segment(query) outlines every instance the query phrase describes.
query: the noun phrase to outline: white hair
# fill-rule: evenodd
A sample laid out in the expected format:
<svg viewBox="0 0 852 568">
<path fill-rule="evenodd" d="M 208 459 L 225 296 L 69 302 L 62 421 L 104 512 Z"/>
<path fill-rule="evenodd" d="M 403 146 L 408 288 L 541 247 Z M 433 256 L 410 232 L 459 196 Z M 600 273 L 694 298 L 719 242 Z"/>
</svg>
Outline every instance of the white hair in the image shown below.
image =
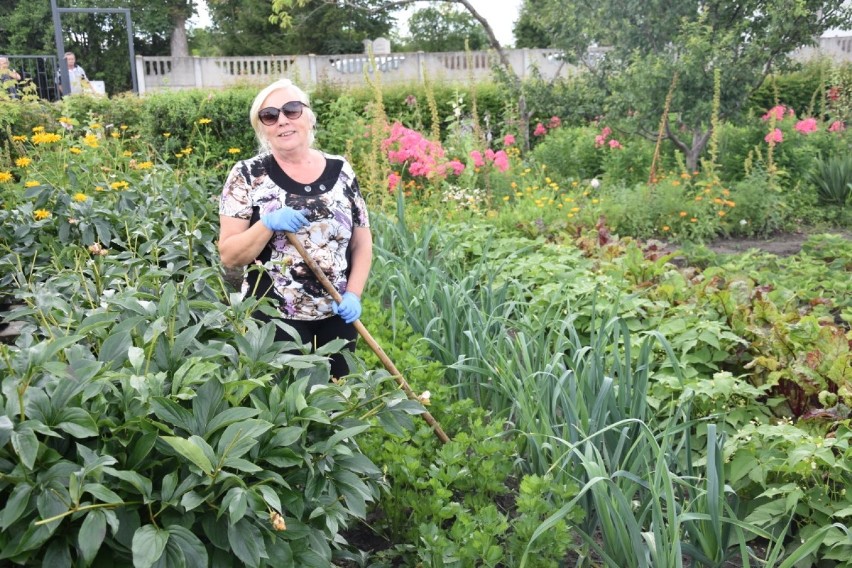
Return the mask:
<svg viewBox="0 0 852 568">
<path fill-rule="evenodd" d="M 309 146 L 313 145 L 315 138 L 316 115 L 310 107 L 310 101 L 309 96 L 289 79 L 281 79 L 272 83 L 263 89 L 256 95 L 249 111 L 250 117 L 250 122 L 255 132 L 261 152 L 266 152 L 270 151 L 271 147 L 265 133 L 263 126 L 258 117 L 258 113 L 266 100 L 272 93 L 280 90 L 289 89 L 297 93 L 298 100 L 306 105 L 303 109 L 303 114 L 306 114 L 310 123 L 310 129 L 308 141 Z"/>
</svg>

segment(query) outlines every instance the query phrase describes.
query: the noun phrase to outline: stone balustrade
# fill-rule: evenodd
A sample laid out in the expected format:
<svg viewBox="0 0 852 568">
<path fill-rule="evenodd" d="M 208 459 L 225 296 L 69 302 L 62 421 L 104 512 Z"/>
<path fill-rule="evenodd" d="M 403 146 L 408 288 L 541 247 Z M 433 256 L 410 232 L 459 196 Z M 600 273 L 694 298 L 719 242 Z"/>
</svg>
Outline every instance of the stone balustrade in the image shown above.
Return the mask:
<svg viewBox="0 0 852 568">
<path fill-rule="evenodd" d="M 335 83 L 349 85 L 364 84 L 367 76 L 373 77 L 379 72 L 383 84 L 419 81 L 452 82 L 479 81 L 490 77 L 492 67 L 499 59 L 494 51 L 428 53 L 422 52 L 384 54 L 371 57 L 365 54 L 256 56 L 234 57 L 162 57 L 136 56 L 136 62 L 140 93 L 165 89 L 220 88 L 241 84 L 262 84 L 286 76 L 301 85 L 312 85 L 320 83 Z M 578 72 L 578 67 L 560 61 L 560 51 L 543 49 L 518 49 L 505 51 L 510 64 L 519 77 L 528 77 L 534 68 L 546 79 Z M 593 58 L 601 55 L 601 51 L 592 54 Z"/>
</svg>

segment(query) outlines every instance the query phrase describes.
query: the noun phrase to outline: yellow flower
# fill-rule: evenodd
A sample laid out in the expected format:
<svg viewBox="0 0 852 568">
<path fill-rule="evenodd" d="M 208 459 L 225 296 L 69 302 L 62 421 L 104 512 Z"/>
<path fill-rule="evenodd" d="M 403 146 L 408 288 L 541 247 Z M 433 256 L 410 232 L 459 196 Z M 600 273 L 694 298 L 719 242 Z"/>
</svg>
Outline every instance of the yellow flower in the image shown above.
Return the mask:
<svg viewBox="0 0 852 568">
<path fill-rule="evenodd" d="M 128 128 L 129 127 L 125 124 L 121 124 L 120 127 L 121 130 L 127 130 Z"/>
<path fill-rule="evenodd" d="M 12 141 L 19 142 L 23 142 L 28 140 L 28 137 L 24 135 L 13 135 L 12 137 Z"/>
<path fill-rule="evenodd" d="M 112 138 L 116 138 L 116 139 L 120 137 L 120 133 L 114 131 L 110 133 L 110 135 Z"/>
<path fill-rule="evenodd" d="M 572 213 L 568 213 L 567 216 L 569 218 L 573 218 L 574 216 L 574 214 Z"/>
<path fill-rule="evenodd" d="M 694 217 L 690 219 L 690 222 L 694 223 L 697 222 L 698 219 Z"/>
<path fill-rule="evenodd" d="M 680 182 L 676 180 L 672 182 L 672 185 L 676 187 L 680 185 Z"/>
<path fill-rule="evenodd" d="M 163 135 L 163 137 L 168 138 L 172 135 L 171 134 L 170 132 L 164 132 Z"/>
<path fill-rule="evenodd" d="M 689 179 L 690 177 L 690 175 L 688 173 L 684 172 L 680 175 L 681 179 Z"/>
<path fill-rule="evenodd" d="M 12 181 L 13 177 L 10 171 L 0 171 L 0 183 L 6 183 Z"/>
<path fill-rule="evenodd" d="M 102 186 L 97 186 L 93 189 L 98 192 L 105 191 L 105 188 Z"/>
<path fill-rule="evenodd" d="M 15 165 L 19 167 L 25 167 L 29 166 L 32 162 L 32 160 L 28 157 L 20 157 L 15 160 Z"/>
<path fill-rule="evenodd" d="M 110 187 L 114 190 L 126 189 L 129 186 L 128 182 L 124 181 L 118 181 L 110 184 Z"/>
<path fill-rule="evenodd" d="M 32 132 L 36 133 L 43 132 L 45 130 L 43 126 L 36 126 L 32 128 Z"/>
<path fill-rule="evenodd" d="M 590 201 L 594 204 L 598 204 L 600 200 L 596 198 L 595 198 Z"/>
<path fill-rule="evenodd" d="M 580 211 L 580 207 L 573 207 L 570 211 L 575 213 Z"/>
<path fill-rule="evenodd" d="M 579 183 L 578 181 L 572 181 L 571 185 L 573 186 L 571 187 L 576 187 L 580 184 Z"/>
<path fill-rule="evenodd" d="M 701 195 L 695 197 L 695 201 L 701 201 L 703 198 L 703 196 L 699 196 Z"/>
<path fill-rule="evenodd" d="M 83 153 L 81 149 L 76 147 L 73 147 L 69 149 L 69 152 L 76 155 Z"/>
<path fill-rule="evenodd" d="M 241 152 L 241 149 L 232 147 L 228 149 L 228 153 L 233 154 L 237 154 Z"/>
<path fill-rule="evenodd" d="M 212 122 L 212 120 L 208 118 L 202 118 L 197 121 L 197 123 L 203 125 L 208 124 Z"/>
<path fill-rule="evenodd" d="M 88 198 L 86 194 L 79 192 L 74 194 L 73 199 L 78 202 L 85 202 Z"/>
<path fill-rule="evenodd" d="M 136 169 L 140 170 L 149 169 L 153 167 L 153 163 L 150 161 L 144 161 L 146 162 L 141 162 L 136 165 Z"/>
<path fill-rule="evenodd" d="M 662 229 L 664 232 L 668 232 L 670 229 L 671 228 L 667 225 L 664 225 L 662 228 Z"/>
<path fill-rule="evenodd" d="M 503 201 L 509 201 L 509 196 L 504 196 L 503 199 Z"/>
<path fill-rule="evenodd" d="M 58 134 L 52 133 L 47 133 L 42 131 L 38 131 L 33 135 L 31 139 L 33 144 L 39 145 L 42 144 L 48 144 L 58 142 L 61 138 Z"/>
<path fill-rule="evenodd" d="M 95 122 L 95 123 L 90 124 L 90 128 L 93 129 L 98 129 L 102 128 L 102 125 L 99 123 Z"/>
<path fill-rule="evenodd" d="M 31 187 L 35 187 L 40 185 L 40 182 L 34 180 L 30 180 L 26 182 L 25 183 L 25 187 L 29 188 Z"/>
<path fill-rule="evenodd" d="M 718 210 L 718 216 L 720 217 L 724 217 L 726 215 L 725 211 L 720 210 L 719 212 Z"/>
<path fill-rule="evenodd" d="M 183 153 L 187 155 L 191 154 L 193 150 L 194 149 L 190 146 L 188 146 L 182 150 Z"/>
<path fill-rule="evenodd" d="M 85 136 L 83 140 L 83 143 L 88 146 L 94 148 L 98 148 L 99 144 L 98 139 L 96 135 L 90 133 Z"/>
<path fill-rule="evenodd" d="M 682 211 L 679 213 L 680 217 L 685 217 L 689 214 L 685 211 Z"/>
<path fill-rule="evenodd" d="M 38 209 L 33 212 L 33 217 L 37 220 L 41 220 L 49 218 L 51 216 L 51 212 L 47 210 L 43 209 Z"/>
<path fill-rule="evenodd" d="M 732 208 L 736 205 L 734 201 L 727 200 L 725 203 L 727 206 Z"/>
<path fill-rule="evenodd" d="M 513 181 L 514 182 L 511 182 L 510 186 L 514 189 L 518 188 L 517 187 L 517 183 Z"/>
</svg>

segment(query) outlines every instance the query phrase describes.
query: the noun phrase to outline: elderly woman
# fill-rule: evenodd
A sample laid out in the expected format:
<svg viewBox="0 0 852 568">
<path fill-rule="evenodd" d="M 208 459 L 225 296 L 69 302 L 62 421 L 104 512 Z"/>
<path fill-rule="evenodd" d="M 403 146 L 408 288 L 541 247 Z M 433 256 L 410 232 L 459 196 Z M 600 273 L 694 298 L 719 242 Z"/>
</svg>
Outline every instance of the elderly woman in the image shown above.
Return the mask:
<svg viewBox="0 0 852 568">
<path fill-rule="evenodd" d="M 265 87 L 255 98 L 250 111 L 250 120 L 260 144 L 259 155 L 237 163 L 230 172 L 221 195 L 219 249 L 222 262 L 226 267 L 263 266 L 243 272 L 242 294 L 271 299 L 282 321 L 296 329 L 302 341 L 318 347 L 336 338 L 346 339 L 348 350 L 354 350 L 357 331 L 352 324 L 361 314 L 361 296 L 367 280 L 372 260 L 372 240 L 366 207 L 353 168 L 343 157 L 327 154 L 312 147 L 316 120 L 306 94 L 286 78 Z M 332 300 L 287 238 L 286 232 L 293 233 L 342 295 L 340 304 Z M 349 372 L 342 353 L 331 357 L 331 374 L 337 378 Z M 290 338 L 279 328 L 275 338 L 282 340 Z M 255 317 L 264 321 L 270 318 L 257 311 Z"/>
</svg>

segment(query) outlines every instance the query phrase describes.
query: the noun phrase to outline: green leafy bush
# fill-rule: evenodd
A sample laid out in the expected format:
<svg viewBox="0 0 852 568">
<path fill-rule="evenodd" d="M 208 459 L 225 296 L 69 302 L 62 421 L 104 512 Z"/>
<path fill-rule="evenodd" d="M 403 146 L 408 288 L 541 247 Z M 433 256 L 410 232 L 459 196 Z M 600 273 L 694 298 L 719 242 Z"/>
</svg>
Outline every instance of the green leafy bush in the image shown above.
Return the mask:
<svg viewBox="0 0 852 568">
<path fill-rule="evenodd" d="M 846 154 L 841 154 L 825 158 L 819 156 L 814 159 L 812 167 L 809 173 L 809 180 L 816 188 L 820 203 L 842 207 L 846 204 L 852 191 L 852 157 Z"/>
</svg>

